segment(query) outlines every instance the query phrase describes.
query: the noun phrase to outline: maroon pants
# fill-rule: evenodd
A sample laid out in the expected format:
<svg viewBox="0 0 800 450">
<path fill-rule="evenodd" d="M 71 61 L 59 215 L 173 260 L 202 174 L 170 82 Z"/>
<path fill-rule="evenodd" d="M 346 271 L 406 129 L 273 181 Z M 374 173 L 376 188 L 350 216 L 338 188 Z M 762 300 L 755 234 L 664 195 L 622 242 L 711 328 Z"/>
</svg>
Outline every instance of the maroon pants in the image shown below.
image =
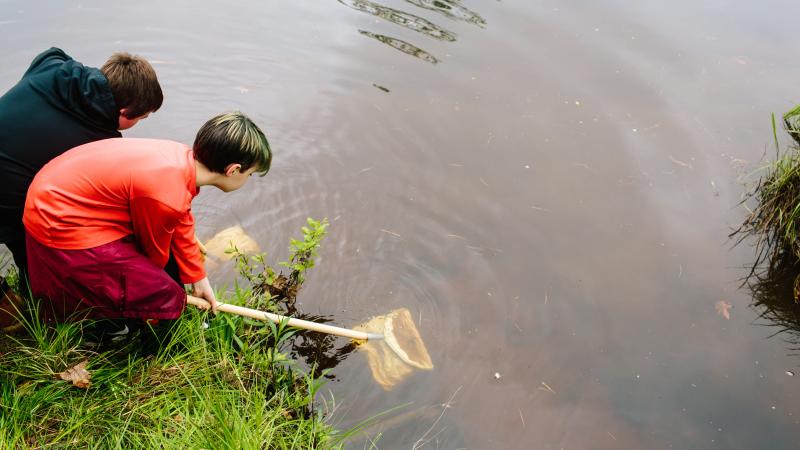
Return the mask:
<svg viewBox="0 0 800 450">
<path fill-rule="evenodd" d="M 27 235 L 28 273 L 33 297 L 42 299 L 42 313 L 45 319 L 58 321 L 87 318 L 117 318 L 176 319 L 183 311 L 186 301 L 185 289 L 140 252 L 132 236 L 93 248 L 78 250 L 61 250 L 47 247 Z"/>
</svg>

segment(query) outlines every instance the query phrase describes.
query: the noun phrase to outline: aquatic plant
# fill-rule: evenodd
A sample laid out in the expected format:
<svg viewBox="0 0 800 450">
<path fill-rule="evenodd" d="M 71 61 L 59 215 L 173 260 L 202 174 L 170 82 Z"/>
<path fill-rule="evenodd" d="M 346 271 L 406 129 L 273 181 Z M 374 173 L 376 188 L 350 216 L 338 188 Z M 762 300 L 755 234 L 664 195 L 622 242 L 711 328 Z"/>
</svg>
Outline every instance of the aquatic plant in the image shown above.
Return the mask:
<svg viewBox="0 0 800 450">
<path fill-rule="evenodd" d="M 327 234 L 328 221 L 324 218 L 320 221 L 308 217 L 306 226 L 300 228 L 303 233 L 303 240 L 291 239 L 290 244 L 290 256 L 288 260 L 277 264 L 290 269 L 288 274 L 277 271 L 266 262 L 266 254 L 247 255 L 235 247 L 231 247 L 228 251 L 234 255 L 238 270 L 242 277 L 248 280 L 256 296 L 270 295 L 267 301 L 273 300 L 272 303 L 284 304 L 288 309 L 293 305 L 299 289 L 304 282 L 306 273 L 316 265 L 316 260 L 319 255 L 318 251 L 324 238 Z M 270 305 L 252 305 L 254 307 Z"/>
<path fill-rule="evenodd" d="M 755 200 L 755 207 L 751 209 L 741 225 L 729 235 L 736 239 L 735 245 L 751 239 L 756 252 L 756 258 L 750 273 L 752 275 L 761 264 L 777 257 L 781 252 L 788 251 L 800 260 L 800 106 L 783 115 L 783 126 L 794 141 L 782 150 L 779 142 L 775 117 L 772 117 L 772 127 L 776 150 L 776 160 L 766 165 L 760 170 L 762 174 L 742 202 L 745 207 Z"/>
</svg>

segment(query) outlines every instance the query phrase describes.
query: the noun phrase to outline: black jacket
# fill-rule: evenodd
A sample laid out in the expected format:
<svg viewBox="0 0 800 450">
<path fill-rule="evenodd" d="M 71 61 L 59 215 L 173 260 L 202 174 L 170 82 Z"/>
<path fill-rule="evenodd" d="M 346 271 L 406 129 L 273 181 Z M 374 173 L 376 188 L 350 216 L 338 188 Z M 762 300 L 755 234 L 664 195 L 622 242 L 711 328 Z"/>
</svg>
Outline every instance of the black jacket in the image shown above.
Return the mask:
<svg viewBox="0 0 800 450">
<path fill-rule="evenodd" d="M 99 69 L 84 66 L 59 49 L 51 48 L 36 57 L 20 81 L 0 98 L 0 243 L 15 228 L 19 231 L 27 190 L 36 173 L 50 160 L 73 147 L 97 140 L 121 136 L 118 130 L 119 112 L 106 78 Z"/>
</svg>

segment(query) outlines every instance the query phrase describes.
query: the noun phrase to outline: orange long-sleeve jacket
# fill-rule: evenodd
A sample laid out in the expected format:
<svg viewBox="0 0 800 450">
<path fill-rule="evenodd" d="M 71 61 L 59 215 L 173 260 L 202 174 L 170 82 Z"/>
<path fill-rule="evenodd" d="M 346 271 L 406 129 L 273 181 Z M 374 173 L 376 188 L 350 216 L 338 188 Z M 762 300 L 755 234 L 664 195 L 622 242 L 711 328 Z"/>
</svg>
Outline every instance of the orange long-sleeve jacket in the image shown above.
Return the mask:
<svg viewBox="0 0 800 450">
<path fill-rule="evenodd" d="M 181 143 L 163 140 L 127 138 L 112 138 L 78 146 L 53 159 L 38 172 L 28 190 L 23 220 L 27 233 L 43 245 L 64 250 L 93 248 L 122 238 L 128 235 L 134 235 L 145 255 L 160 268 L 166 265 L 170 250 L 174 253 L 182 281 L 187 284 L 198 281 L 206 276 L 200 252 L 194 237 L 194 219 L 191 212 L 191 201 L 197 195 L 195 163 L 191 148 Z"/>
</svg>

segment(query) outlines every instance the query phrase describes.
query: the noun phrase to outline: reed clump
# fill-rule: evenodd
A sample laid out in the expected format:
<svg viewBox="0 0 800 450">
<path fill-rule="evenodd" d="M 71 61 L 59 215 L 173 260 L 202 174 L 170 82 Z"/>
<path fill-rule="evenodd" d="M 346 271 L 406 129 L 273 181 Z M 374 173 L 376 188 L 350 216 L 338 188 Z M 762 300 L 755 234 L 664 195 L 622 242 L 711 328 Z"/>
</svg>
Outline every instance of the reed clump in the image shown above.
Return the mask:
<svg viewBox="0 0 800 450">
<path fill-rule="evenodd" d="M 756 259 L 751 270 L 751 275 L 764 263 L 777 258 L 781 254 L 787 251 L 800 261 L 800 105 L 783 115 L 783 125 L 792 140 L 782 151 L 779 143 L 775 117 L 771 118 L 776 150 L 776 159 L 761 169 L 762 174 L 753 187 L 745 196 L 742 203 L 746 208 L 748 203 L 755 203 L 755 207 L 751 209 L 741 225 L 731 233 L 731 238 L 736 239 L 735 245 L 751 238 L 756 251 Z"/>
</svg>

